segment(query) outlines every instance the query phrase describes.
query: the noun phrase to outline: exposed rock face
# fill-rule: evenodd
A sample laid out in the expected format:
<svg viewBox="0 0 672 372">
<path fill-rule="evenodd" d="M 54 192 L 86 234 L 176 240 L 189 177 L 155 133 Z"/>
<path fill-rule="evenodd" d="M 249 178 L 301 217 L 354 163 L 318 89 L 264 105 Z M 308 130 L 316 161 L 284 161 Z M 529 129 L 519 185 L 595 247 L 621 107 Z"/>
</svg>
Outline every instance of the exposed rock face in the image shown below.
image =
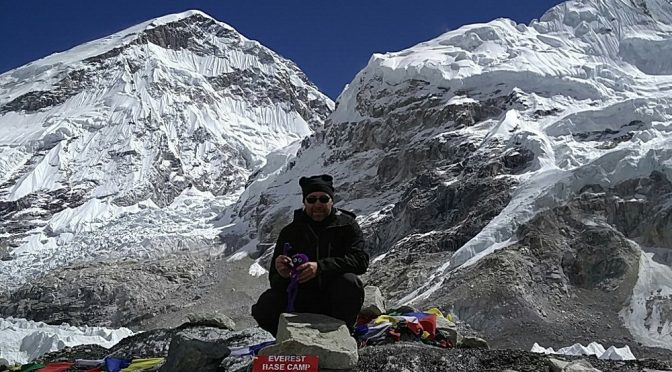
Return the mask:
<svg viewBox="0 0 672 372">
<path fill-rule="evenodd" d="M 97 324 L 110 327 L 127 327 L 137 331 L 179 326 L 185 323 L 196 325 L 241 329 L 257 324 L 250 316 L 250 305 L 268 285 L 267 278 L 250 278 L 248 272 L 251 259 L 232 263 L 219 259 L 201 257 L 196 255 L 152 260 L 128 261 L 69 267 L 50 273 L 41 280 L 21 287 L 18 291 L 8 295 L 0 295 L 0 312 L 7 316 L 19 317 L 56 324 L 64 322 L 74 325 L 86 325 Z M 230 319 L 222 314 L 232 314 Z"/>
<path fill-rule="evenodd" d="M 256 227 L 261 248 L 271 245 L 297 203 L 286 195 L 286 184 L 291 185 L 312 166 L 315 156 L 322 162 L 322 171 L 336 174 L 336 199 L 339 207 L 365 213 L 361 221 L 372 257 L 385 252 L 385 258 L 372 267 L 364 279 L 371 285 L 379 286 L 391 301 L 397 301 L 426 281 L 426 273 L 435 270 L 445 258 L 481 231 L 509 202 L 517 181 L 513 176 L 532 165 L 532 153 L 521 146 L 518 151 L 504 151 L 504 144 L 495 141 L 481 146 L 482 136 L 464 130 L 479 121 L 493 120 L 508 108 L 517 105 L 517 95 L 509 92 L 483 93 L 480 101 L 451 102 L 454 93 L 428 82 L 403 83 L 371 86 L 371 91 L 361 91 L 361 95 L 378 94 L 381 101 L 360 104 L 366 115 L 359 121 L 338 122 L 333 116 L 327 123 L 324 130 L 304 141 L 295 164 L 255 198 L 249 198 L 242 204 L 235 206 L 237 214 L 247 221 L 240 226 Z M 229 233 L 225 230 L 223 236 L 240 237 L 234 229 Z"/>
<path fill-rule="evenodd" d="M 9 234 L 12 238 L 1 243 L 13 248 L 19 246 L 22 239 L 28 236 L 30 231 L 34 229 L 37 223 L 43 224 L 51 218 L 54 214 L 63 210 L 68 207 L 73 208 L 80 206 L 84 202 L 82 192 L 68 192 L 64 189 L 50 192 L 42 192 L 34 193 L 21 199 L 14 201 L 4 201 L 0 200 L 0 233 Z M 0 189 L 11 185 L 12 179 L 4 184 L 0 185 Z"/>
<path fill-rule="evenodd" d="M 655 173 L 650 177 L 626 182 L 596 193 L 593 185 L 564 205 L 541 213 L 518 229 L 518 243 L 496 252 L 473 265 L 455 272 L 431 298 L 423 302 L 424 306 L 437 305 L 452 309 L 459 318 L 483 333 L 495 347 L 516 346 L 525 349 L 531 347 L 525 339 L 518 339 L 516 335 L 525 334 L 527 340 L 543 340 L 548 343 L 560 344 L 575 339 L 602 339 L 604 344 L 630 344 L 638 355 L 661 355 L 661 351 L 645 350 L 633 345 L 627 331 L 623 328 L 619 313 L 628 303 L 636 281 L 639 267 L 640 251 L 629 239 L 645 239 L 648 227 L 659 223 L 666 218 L 666 213 L 659 212 L 660 198 L 667 197 L 670 182 Z M 636 193 L 640 199 L 632 199 Z"/>
<path fill-rule="evenodd" d="M 92 266 L 69 267 L 60 271 L 50 273 L 34 283 L 21 287 L 0 302 L 0 313 L 9 316 L 47 322 L 53 324 L 68 323 L 74 326 L 95 324 L 111 327 L 132 326 L 159 313 L 177 310 L 177 304 L 167 305 L 165 298 L 182 286 L 186 286 L 196 278 L 203 275 L 204 263 L 201 258 L 191 259 L 181 257 L 177 259 L 165 259 L 159 262 L 153 261 L 133 261 L 110 263 L 102 263 Z"/>
<path fill-rule="evenodd" d="M 379 236 L 388 233 L 385 239 L 392 240 L 395 235 L 397 239 L 379 265 L 375 263 L 364 277 L 368 284 L 378 286 L 387 294 L 390 301 L 395 302 L 422 285 L 427 279 L 426 273 L 435 270 L 448 255 L 472 238 L 506 205 L 510 198 L 509 191 L 514 183 L 503 178 L 496 179 L 487 178 L 468 180 L 464 184 L 456 183 L 446 186 L 438 182 L 422 187 L 413 187 L 381 223 L 374 225 L 376 232 L 375 241 L 379 241 Z M 375 255 L 375 246 L 371 249 Z M 382 241 L 380 246 L 386 246 Z"/>
<path fill-rule="evenodd" d="M 19 96 L 8 102 L 0 106 L 0 116 L 12 111 L 19 112 L 32 113 L 47 108 L 59 105 L 63 103 L 68 99 L 76 95 L 91 85 L 92 82 L 90 76 L 87 76 L 87 71 L 83 70 L 73 70 L 63 74 L 62 78 L 55 84 L 51 90 L 41 91 L 32 91 Z"/>
</svg>

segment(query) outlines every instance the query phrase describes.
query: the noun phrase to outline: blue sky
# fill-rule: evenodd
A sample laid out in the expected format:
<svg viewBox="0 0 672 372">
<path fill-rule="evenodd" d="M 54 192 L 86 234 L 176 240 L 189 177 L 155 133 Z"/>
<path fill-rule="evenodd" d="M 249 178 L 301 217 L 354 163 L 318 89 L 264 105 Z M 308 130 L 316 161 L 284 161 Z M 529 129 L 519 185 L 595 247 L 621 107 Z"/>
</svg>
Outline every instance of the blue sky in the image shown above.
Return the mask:
<svg viewBox="0 0 672 372">
<path fill-rule="evenodd" d="M 306 0 L 246 0 L 109 0 L 0 0 L 0 74 L 7 71 L 55 52 L 63 51 L 85 42 L 105 36 L 149 19 L 190 9 L 199 9 L 232 26 L 248 38 L 257 40 L 286 58 L 293 60 L 323 92 L 335 99 L 342 89 L 366 64 L 372 53 L 397 51 L 427 40 L 465 24 L 484 22 L 501 17 L 509 18 L 521 23 L 529 23 L 531 19 L 539 18 L 547 9 L 563 1 L 555 0 L 465 0 L 459 1 L 437 0 L 383 0 L 336 1 Z"/>
</svg>

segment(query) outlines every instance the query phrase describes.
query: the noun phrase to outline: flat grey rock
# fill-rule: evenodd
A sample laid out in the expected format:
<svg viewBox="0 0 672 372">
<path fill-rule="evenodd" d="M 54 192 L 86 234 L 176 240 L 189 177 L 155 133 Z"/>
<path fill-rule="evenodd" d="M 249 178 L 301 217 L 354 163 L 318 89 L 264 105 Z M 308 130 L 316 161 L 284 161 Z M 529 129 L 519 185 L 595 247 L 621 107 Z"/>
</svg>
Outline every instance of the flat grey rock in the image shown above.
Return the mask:
<svg viewBox="0 0 672 372">
<path fill-rule="evenodd" d="M 324 315 L 307 313 L 291 314 L 284 313 L 280 317 L 277 339 L 277 344 L 265 348 L 260 351 L 259 355 L 317 355 L 319 359 L 319 365 L 321 369 L 350 369 L 356 366 L 359 358 L 356 341 L 350 335 L 347 327 L 344 322 Z"/>
</svg>

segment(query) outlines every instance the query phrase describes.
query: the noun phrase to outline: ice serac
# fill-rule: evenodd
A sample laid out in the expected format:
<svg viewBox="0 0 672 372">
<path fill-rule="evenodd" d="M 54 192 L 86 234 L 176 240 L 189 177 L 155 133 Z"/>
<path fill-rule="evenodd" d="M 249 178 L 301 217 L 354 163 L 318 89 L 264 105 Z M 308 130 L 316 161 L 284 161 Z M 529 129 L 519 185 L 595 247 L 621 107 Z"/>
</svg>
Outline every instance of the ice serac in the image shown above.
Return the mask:
<svg viewBox="0 0 672 372">
<path fill-rule="evenodd" d="M 437 305 L 450 310 L 483 334 L 495 346 L 513 346 L 530 349 L 532 340 L 553 346 L 600 337 L 611 345 L 642 343 L 633 346 L 635 355 L 666 353 L 654 348 L 672 345 L 669 272 L 672 241 L 668 232 L 670 211 L 672 87 L 672 4 L 663 0 L 587 0 L 562 2 L 528 25 L 505 19 L 465 26 L 397 53 L 375 54 L 341 94 L 324 127 L 302 143 L 297 155 L 283 170 L 252 184 L 232 215 L 226 216 L 226 233 L 256 255 L 270 245 L 300 199 L 296 181 L 301 175 L 328 173 L 335 175 L 337 206 L 357 212 L 375 258 L 365 279 L 395 301 L 421 307 Z M 237 238 L 256 229 L 258 242 Z"/>
<path fill-rule="evenodd" d="M 118 324 L 141 315 L 135 312 L 127 317 L 128 308 L 114 301 L 133 303 L 134 293 L 143 288 L 131 288 L 122 283 L 132 271 L 155 278 L 145 299 L 153 299 L 193 276 L 178 277 L 179 272 L 168 273 L 152 260 L 166 256 L 193 255 L 196 261 L 219 255 L 225 250 L 213 221 L 240 196 L 250 175 L 267 166 L 267 155 L 287 148 L 323 126 L 325 118 L 333 109 L 333 102 L 320 92 L 295 64 L 198 10 L 156 18 L 109 36 L 46 57 L 0 75 L 0 293 L 13 299 L 2 302 L 2 314 L 55 321 L 69 319 L 78 324 L 83 319 L 76 309 L 87 309 L 87 304 L 98 299 L 110 299 L 92 319 L 105 323 Z M 71 274 L 83 281 L 77 285 L 86 288 L 87 298 L 70 299 L 75 283 L 48 283 L 38 280 L 46 275 L 59 280 Z M 64 296 L 58 309 L 36 306 L 45 291 Z M 127 260 L 111 272 L 97 262 Z M 179 266 L 180 260 L 173 257 L 169 267 Z M 148 305 L 143 300 L 130 307 Z M 106 274 L 95 275 L 96 266 Z"/>
</svg>

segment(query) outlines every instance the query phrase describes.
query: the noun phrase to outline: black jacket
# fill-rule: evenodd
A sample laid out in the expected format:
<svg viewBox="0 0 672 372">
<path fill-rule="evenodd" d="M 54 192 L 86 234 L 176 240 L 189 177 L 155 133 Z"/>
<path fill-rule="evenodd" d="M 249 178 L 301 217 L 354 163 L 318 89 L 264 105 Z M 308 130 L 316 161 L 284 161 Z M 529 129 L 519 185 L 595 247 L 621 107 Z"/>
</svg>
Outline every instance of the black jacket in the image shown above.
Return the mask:
<svg viewBox="0 0 672 372">
<path fill-rule="evenodd" d="M 286 290 L 290 280 L 280 276 L 275 267 L 275 259 L 283 253 L 285 243 L 292 245 L 288 253 L 290 257 L 295 254 L 300 253 L 307 254 L 309 261 L 318 262 L 317 278 L 300 285 L 303 287 L 322 288 L 322 282 L 332 275 L 347 273 L 362 274 L 366 272 L 369 262 L 369 258 L 361 230 L 355 219 L 355 215 L 347 211 L 332 208 L 332 214 L 324 221 L 318 222 L 314 221 L 301 209 L 295 210 L 293 221 L 281 230 L 275 248 L 269 273 L 269 277 L 271 288 Z"/>
</svg>

